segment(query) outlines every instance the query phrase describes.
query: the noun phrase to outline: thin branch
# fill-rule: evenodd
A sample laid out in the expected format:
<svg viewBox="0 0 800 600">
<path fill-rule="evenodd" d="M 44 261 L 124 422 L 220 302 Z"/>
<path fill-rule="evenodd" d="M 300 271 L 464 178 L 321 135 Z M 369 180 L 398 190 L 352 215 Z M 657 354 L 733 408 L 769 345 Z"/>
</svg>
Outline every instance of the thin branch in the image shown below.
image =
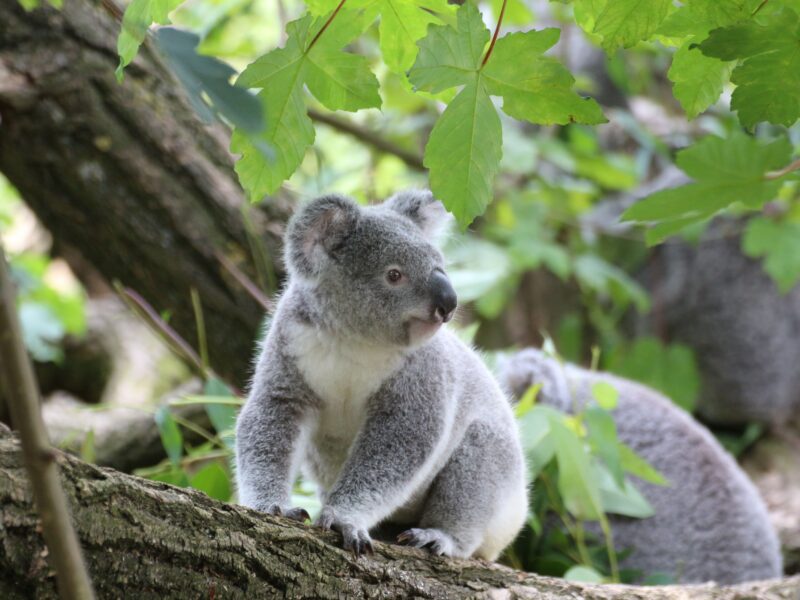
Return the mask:
<svg viewBox="0 0 800 600">
<path fill-rule="evenodd" d="M 70 600 L 84 600 L 94 598 L 92 586 L 77 536 L 73 527 L 67 501 L 60 482 L 54 451 L 49 441 L 39 408 L 39 392 L 31 364 L 24 345 L 17 316 L 15 295 L 3 249 L 0 244 L 0 357 L 0 381 L 5 391 L 13 424 L 19 432 L 27 471 L 42 524 L 42 530 L 56 574 L 60 597 Z"/>
<path fill-rule="evenodd" d="M 800 169 L 800 160 L 799 158 L 785 167 L 779 170 L 770 172 L 764 175 L 764 179 L 769 180 L 773 180 L 778 179 L 789 173 Z"/>
<path fill-rule="evenodd" d="M 275 308 L 274 302 L 265 294 L 261 290 L 253 281 L 219 250 L 214 250 L 214 255 L 220 264 L 242 287 L 254 300 L 260 304 L 265 311 L 271 314 Z"/>
<path fill-rule="evenodd" d="M 328 113 L 324 113 L 310 108 L 307 113 L 311 119 L 325 124 L 344 133 L 348 134 L 382 152 L 393 155 L 399 158 L 410 167 L 419 171 L 426 171 L 422 159 L 419 155 L 403 148 L 381 137 L 374 132 L 341 118 Z"/>
<path fill-rule="evenodd" d="M 118 282 L 114 282 L 114 286 L 121 299 L 131 310 L 142 318 L 165 341 L 172 351 L 189 363 L 196 373 L 205 379 L 209 375 L 196 351 L 170 326 L 166 322 L 144 298 L 132 289 L 124 287 Z"/>
<path fill-rule="evenodd" d="M 490 45 L 485 55 L 481 64 L 481 69 L 486 64 L 490 57 L 493 51 L 499 32 L 504 16 L 507 0 L 503 0 L 502 6 Z"/>
</svg>

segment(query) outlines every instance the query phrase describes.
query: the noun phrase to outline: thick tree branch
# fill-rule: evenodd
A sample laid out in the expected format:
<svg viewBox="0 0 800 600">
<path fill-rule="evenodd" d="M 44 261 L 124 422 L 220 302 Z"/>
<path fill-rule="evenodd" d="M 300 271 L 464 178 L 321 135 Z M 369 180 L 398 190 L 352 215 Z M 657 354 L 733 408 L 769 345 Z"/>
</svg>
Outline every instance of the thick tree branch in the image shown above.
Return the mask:
<svg viewBox="0 0 800 600">
<path fill-rule="evenodd" d="M 101 469 L 59 452 L 57 459 L 66 491 L 71 500 L 76 525 L 99 596 L 106 598 L 331 598 L 423 598 L 438 599 L 489 598 L 497 600 L 575 598 L 590 600 L 675 600 L 679 599 L 740 600 L 757 598 L 765 600 L 796 600 L 800 590 L 800 578 L 723 587 L 711 584 L 699 586 L 647 587 L 585 585 L 519 572 L 483 562 L 433 558 L 425 552 L 393 545 L 377 544 L 375 556 L 358 559 L 338 547 L 340 536 L 209 499 L 202 494 Z M 0 434 L 0 528 L 4 537 L 0 549 L 0 597 L 12 599 L 31 597 L 55 598 L 55 588 L 51 577 L 40 561 L 41 541 L 27 490 L 19 445 L 14 438 Z"/>
<path fill-rule="evenodd" d="M 14 0 L 0 0 L 0 169 L 19 190 L 26 202 L 60 243 L 75 249 L 109 281 L 117 281 L 142 295 L 159 313 L 169 313 L 171 326 L 195 348 L 199 346 L 189 290 L 196 289 L 202 301 L 212 368 L 230 381 L 242 386 L 247 376 L 253 343 L 263 316 L 262 306 L 232 273 L 231 266 L 253 280 L 266 271 L 265 281 L 275 280 L 271 273 L 279 269 L 282 228 L 291 207 L 285 198 L 271 198 L 242 218 L 247 204 L 232 167 L 228 131 L 201 123 L 183 96 L 182 89 L 147 42 L 119 85 L 115 79 L 117 22 L 98 0 L 66 0 L 62 11 L 46 7 L 27 12 Z M 253 255 L 267 256 L 258 270 Z"/>
<path fill-rule="evenodd" d="M 19 431 L 28 476 L 41 520 L 43 534 L 56 572 L 59 593 L 66 600 L 87 600 L 93 597 L 92 586 L 83 560 L 80 546 L 72 525 L 65 495 L 60 485 L 57 468 L 54 461 L 54 451 L 49 442 L 41 415 L 39 394 L 32 366 L 25 348 L 16 311 L 16 299 L 4 251 L 0 244 L 0 385 L 9 401 L 9 408 L 14 426 Z"/>
</svg>

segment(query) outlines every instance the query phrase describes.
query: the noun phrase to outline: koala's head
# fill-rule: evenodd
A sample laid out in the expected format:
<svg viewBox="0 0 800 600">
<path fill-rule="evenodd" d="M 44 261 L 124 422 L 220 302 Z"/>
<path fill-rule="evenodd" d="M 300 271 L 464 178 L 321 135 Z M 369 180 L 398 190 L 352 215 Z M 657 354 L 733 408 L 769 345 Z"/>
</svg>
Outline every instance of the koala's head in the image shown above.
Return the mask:
<svg viewBox="0 0 800 600">
<path fill-rule="evenodd" d="M 316 314 L 327 327 L 378 343 L 412 347 L 430 338 L 443 323 L 451 319 L 457 304 L 456 294 L 445 272 L 443 256 L 433 243 L 438 232 L 449 218 L 444 208 L 429 192 L 408 191 L 396 195 L 380 205 L 361 207 L 350 199 L 337 195 L 324 196 L 307 204 L 292 218 L 287 229 L 285 257 L 291 278 L 300 281 Z"/>
</svg>

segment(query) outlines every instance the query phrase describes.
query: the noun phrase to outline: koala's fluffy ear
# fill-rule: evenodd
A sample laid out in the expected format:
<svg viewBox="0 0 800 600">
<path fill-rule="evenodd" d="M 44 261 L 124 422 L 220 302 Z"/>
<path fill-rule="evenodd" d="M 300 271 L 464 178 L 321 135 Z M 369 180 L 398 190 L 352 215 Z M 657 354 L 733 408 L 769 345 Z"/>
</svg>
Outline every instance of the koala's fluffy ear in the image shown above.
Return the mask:
<svg viewBox="0 0 800 600">
<path fill-rule="evenodd" d="M 429 190 L 407 190 L 396 194 L 385 202 L 385 206 L 396 212 L 405 216 L 418 225 L 428 239 L 435 241 L 444 231 L 452 220 L 452 216 L 446 210 L 442 203 L 435 198 Z"/>
<path fill-rule="evenodd" d="M 331 258 L 356 228 L 361 214 L 359 206 L 351 199 L 338 195 L 329 195 L 315 199 L 298 210 L 291 219 L 287 228 L 286 237 L 285 260 L 291 272 L 309 278 L 318 276 Z"/>
</svg>

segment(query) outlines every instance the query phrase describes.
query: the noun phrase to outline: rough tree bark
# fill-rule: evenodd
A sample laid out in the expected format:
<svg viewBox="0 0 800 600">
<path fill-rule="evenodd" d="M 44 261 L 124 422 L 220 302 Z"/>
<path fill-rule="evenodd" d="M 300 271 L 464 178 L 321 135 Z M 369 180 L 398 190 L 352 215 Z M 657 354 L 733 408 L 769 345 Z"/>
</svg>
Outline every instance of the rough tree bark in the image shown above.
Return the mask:
<svg viewBox="0 0 800 600">
<path fill-rule="evenodd" d="M 357 559 L 339 548 L 337 534 L 325 534 L 306 526 L 214 501 L 200 493 L 144 480 L 93 466 L 60 452 L 57 460 L 98 596 L 102 598 L 350 598 L 486 598 L 506 600 L 536 598 L 582 598 L 588 600 L 755 599 L 796 600 L 800 595 L 800 577 L 721 588 L 715 585 L 662 587 L 602 586 L 580 584 L 519 572 L 483 562 L 433 558 L 425 552 L 377 543 L 375 556 Z M 0 430 L 0 598 L 56 598 L 55 582 L 47 563 L 17 439 Z"/>
<path fill-rule="evenodd" d="M 202 299 L 212 367 L 238 385 L 243 383 L 263 310 L 226 269 L 218 257 L 219 253 L 253 277 L 255 272 L 250 243 L 241 212 L 245 199 L 234 173 L 227 147 L 227 132 L 202 124 L 184 99 L 180 86 L 146 43 L 138 60 L 128 69 L 122 86 L 115 81 L 117 23 L 104 8 L 101 0 L 67 0 L 61 12 L 48 7 L 26 12 L 16 0 L 0 0 L 0 169 L 19 190 L 24 199 L 60 243 L 78 251 L 110 281 L 117 280 L 141 294 L 160 311 L 170 311 L 172 327 L 196 346 L 196 331 L 189 290 L 196 287 Z M 265 249 L 269 268 L 276 268 L 282 227 L 290 208 L 285 199 L 271 199 L 250 213 L 257 236 Z"/>
</svg>

